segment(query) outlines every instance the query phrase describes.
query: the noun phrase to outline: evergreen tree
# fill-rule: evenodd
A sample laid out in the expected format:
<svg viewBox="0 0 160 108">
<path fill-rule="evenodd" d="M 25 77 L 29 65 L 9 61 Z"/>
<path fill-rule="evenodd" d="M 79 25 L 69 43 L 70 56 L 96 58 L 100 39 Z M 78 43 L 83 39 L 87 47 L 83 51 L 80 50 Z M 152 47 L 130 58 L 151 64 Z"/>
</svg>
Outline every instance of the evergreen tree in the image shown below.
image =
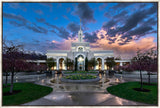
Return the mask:
<svg viewBox="0 0 160 108">
<path fill-rule="evenodd" d="M 96 59 L 94 58 L 93 58 L 89 60 L 88 63 L 89 66 L 93 71 L 95 67 L 98 63 Z"/>
<path fill-rule="evenodd" d="M 106 62 L 107 66 L 109 66 L 109 70 L 112 70 L 110 69 L 116 65 L 116 61 L 115 63 L 113 56 L 112 58 L 107 57 Z"/>
<path fill-rule="evenodd" d="M 74 61 L 67 57 L 65 61 L 64 62 L 67 67 L 67 70 L 69 70 L 73 69 Z"/>
<path fill-rule="evenodd" d="M 88 58 L 86 56 L 85 61 L 85 71 L 88 71 Z"/>
<path fill-rule="evenodd" d="M 48 58 L 46 61 L 47 65 L 49 69 L 49 72 L 52 67 L 53 67 L 53 70 L 55 65 L 56 67 L 56 63 L 54 58 Z"/>
<path fill-rule="evenodd" d="M 77 56 L 75 59 L 75 71 L 77 71 Z"/>
</svg>

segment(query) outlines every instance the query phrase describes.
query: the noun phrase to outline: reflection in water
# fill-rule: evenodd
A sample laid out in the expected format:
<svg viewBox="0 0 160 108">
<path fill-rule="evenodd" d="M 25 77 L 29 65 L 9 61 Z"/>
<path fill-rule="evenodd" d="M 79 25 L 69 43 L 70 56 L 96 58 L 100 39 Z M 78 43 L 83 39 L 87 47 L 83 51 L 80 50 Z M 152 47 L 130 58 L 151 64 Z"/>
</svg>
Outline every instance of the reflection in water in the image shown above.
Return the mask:
<svg viewBox="0 0 160 108">
<path fill-rule="evenodd" d="M 117 78 L 116 77 L 115 82 L 119 82 L 119 79 Z"/>
<path fill-rule="evenodd" d="M 44 85 L 50 86 L 52 87 L 54 91 L 64 91 L 69 92 L 71 91 L 76 92 L 78 91 L 93 92 L 91 91 L 96 92 L 105 92 L 107 87 L 111 85 L 108 84 L 111 82 L 115 82 L 115 77 L 111 78 L 106 74 L 101 74 L 100 72 L 99 76 L 101 80 L 99 82 L 83 83 L 65 83 L 60 81 L 62 80 L 60 80 L 62 76 L 62 74 L 51 74 L 35 75 L 32 76 L 28 75 L 30 76 L 25 75 L 25 79 L 24 77 L 16 76 L 15 77 L 14 83 L 15 82 L 31 82 Z M 10 78 L 9 81 L 7 82 L 10 82 Z M 121 79 L 118 80 L 121 81 Z"/>
<path fill-rule="evenodd" d="M 99 78 L 101 79 L 102 78 L 102 74 L 99 74 Z"/>
<path fill-rule="evenodd" d="M 44 84 L 44 79 L 41 80 L 42 84 Z"/>
<path fill-rule="evenodd" d="M 74 92 L 81 91 L 90 92 L 94 91 L 93 92 L 95 91 L 100 92 L 104 92 L 106 91 L 106 87 L 109 86 L 109 82 L 108 84 L 109 80 L 108 81 L 109 76 L 106 74 L 99 74 L 99 76 L 101 80 L 99 82 L 83 83 L 65 83 L 60 81 L 62 80 L 60 80 L 62 76 L 62 74 L 54 74 L 56 75 L 52 75 L 54 76 L 48 80 L 52 80 L 52 84 L 51 82 L 54 91 L 60 91 L 58 92 L 62 91 L 66 91 L 66 92 L 70 91 Z M 54 78 L 54 82 L 53 80 Z"/>
</svg>

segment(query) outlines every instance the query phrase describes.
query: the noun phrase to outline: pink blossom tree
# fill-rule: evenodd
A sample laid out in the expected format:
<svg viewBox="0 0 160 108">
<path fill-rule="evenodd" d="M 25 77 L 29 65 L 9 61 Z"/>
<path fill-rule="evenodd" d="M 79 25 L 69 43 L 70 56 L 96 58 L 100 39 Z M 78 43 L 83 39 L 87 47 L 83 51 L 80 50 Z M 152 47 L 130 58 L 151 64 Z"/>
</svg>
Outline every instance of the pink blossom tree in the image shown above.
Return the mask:
<svg viewBox="0 0 160 108">
<path fill-rule="evenodd" d="M 11 72 L 11 82 L 10 89 L 10 93 L 13 93 L 13 84 L 15 72 L 19 70 L 23 70 L 24 68 L 23 52 L 22 50 L 19 50 L 23 47 L 20 45 L 14 45 L 11 41 L 11 45 L 9 46 L 5 45 L 7 44 L 3 45 L 3 71 L 7 72 Z M 7 82 L 6 83 L 7 85 Z"/>
</svg>

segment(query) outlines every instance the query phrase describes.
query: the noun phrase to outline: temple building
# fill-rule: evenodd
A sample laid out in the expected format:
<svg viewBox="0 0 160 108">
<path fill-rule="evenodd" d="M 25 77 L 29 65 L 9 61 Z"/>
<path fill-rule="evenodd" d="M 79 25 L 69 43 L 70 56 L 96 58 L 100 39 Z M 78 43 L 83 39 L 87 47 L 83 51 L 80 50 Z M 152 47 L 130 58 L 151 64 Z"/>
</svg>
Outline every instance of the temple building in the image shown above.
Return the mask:
<svg viewBox="0 0 160 108">
<path fill-rule="evenodd" d="M 77 69 L 80 70 L 85 70 L 85 59 L 87 56 L 88 60 L 89 60 L 93 58 L 95 58 L 96 59 L 98 63 L 97 66 L 94 67 L 95 70 L 107 70 L 107 65 L 105 63 L 105 59 L 108 57 L 114 57 L 114 52 L 111 50 L 91 50 L 90 48 L 90 44 L 89 42 L 85 42 L 83 39 L 83 32 L 81 28 L 81 23 L 80 25 L 80 30 L 78 32 L 78 42 L 72 42 L 71 45 L 71 50 L 48 50 L 46 54 L 47 56 L 47 58 L 52 58 L 56 59 L 56 67 L 55 65 L 54 69 L 59 70 L 59 69 L 63 70 L 67 70 L 67 67 L 65 66 L 64 61 L 66 58 L 70 58 L 70 59 L 75 61 L 76 57 L 77 59 Z M 120 61 L 120 60 L 116 62 L 120 64 L 121 66 L 122 64 L 122 62 L 128 62 L 126 61 Z"/>
</svg>

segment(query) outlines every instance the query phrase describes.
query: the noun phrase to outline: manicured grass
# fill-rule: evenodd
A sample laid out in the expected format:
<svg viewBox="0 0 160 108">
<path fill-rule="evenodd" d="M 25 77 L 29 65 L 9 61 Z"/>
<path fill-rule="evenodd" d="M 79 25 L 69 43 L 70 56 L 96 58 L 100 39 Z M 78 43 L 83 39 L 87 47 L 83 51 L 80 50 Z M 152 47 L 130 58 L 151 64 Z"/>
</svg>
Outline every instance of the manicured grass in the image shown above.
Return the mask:
<svg viewBox="0 0 160 108">
<path fill-rule="evenodd" d="M 65 74 L 77 74 L 75 73 L 82 74 L 86 74 L 90 73 L 93 74 L 97 74 L 97 72 L 93 72 L 81 71 L 74 71 L 72 72 L 65 72 Z"/>
<path fill-rule="evenodd" d="M 79 80 L 89 79 L 93 79 L 97 78 L 97 76 L 91 75 L 71 75 L 67 76 L 62 77 L 66 79 Z"/>
<path fill-rule="evenodd" d="M 30 83 L 14 83 L 14 89 L 12 90 L 20 90 L 22 91 L 16 94 L 5 96 L 3 96 L 3 100 L 2 101 L 3 105 L 18 105 L 22 104 L 35 100 L 48 94 L 52 92 L 52 88 L 44 86 L 34 84 Z M 10 87 L 6 87 L 8 88 L 3 88 L 3 93 L 5 93 L 9 91 L 10 89 Z"/>
<path fill-rule="evenodd" d="M 153 85 L 143 85 L 144 90 L 145 89 L 149 89 L 151 91 L 149 92 L 142 92 L 134 90 L 133 88 L 140 88 L 140 82 L 126 82 L 128 83 L 124 83 L 117 85 L 109 87 L 107 89 L 108 92 L 119 97 L 124 98 L 126 99 L 135 101 L 144 103 L 149 104 L 157 105 L 158 103 L 158 91 L 157 84 Z"/>
</svg>

